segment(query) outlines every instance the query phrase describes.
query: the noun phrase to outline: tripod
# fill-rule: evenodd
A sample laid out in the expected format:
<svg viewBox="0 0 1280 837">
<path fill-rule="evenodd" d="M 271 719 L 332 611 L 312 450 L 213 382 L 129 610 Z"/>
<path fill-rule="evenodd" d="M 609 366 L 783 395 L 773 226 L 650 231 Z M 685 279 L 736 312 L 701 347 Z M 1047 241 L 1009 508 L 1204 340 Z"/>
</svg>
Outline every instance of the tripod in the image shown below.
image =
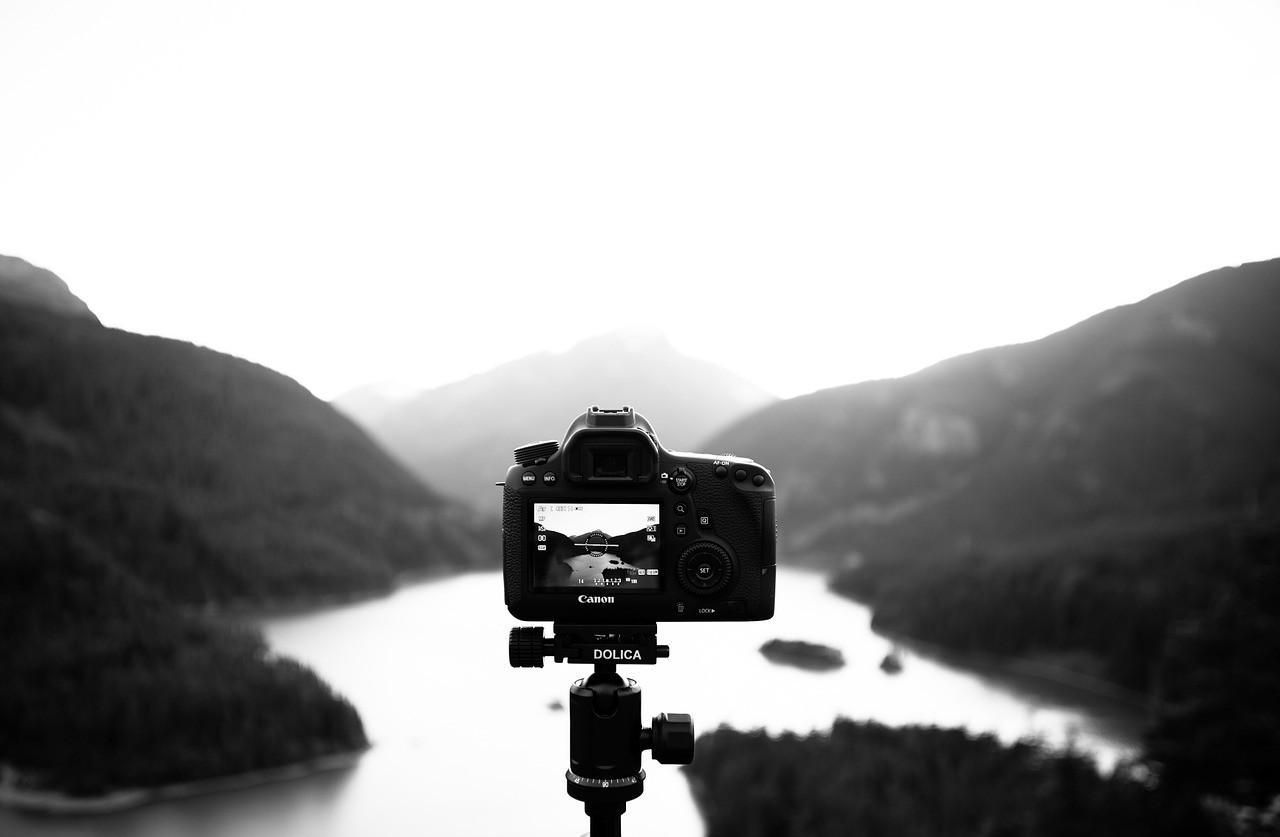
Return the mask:
<svg viewBox="0 0 1280 837">
<path fill-rule="evenodd" d="M 574 625 L 554 623 L 554 637 L 544 640 L 542 627 L 518 627 L 510 630 L 509 657 L 512 667 L 542 667 L 544 657 L 553 656 L 556 661 L 594 665 L 594 674 L 574 682 L 570 689 L 570 767 L 566 773 L 567 793 L 583 803 L 590 822 L 590 837 L 621 837 L 621 818 L 628 802 L 641 796 L 646 773 L 640 766 L 641 751 L 651 748 L 654 759 L 665 764 L 690 764 L 694 756 L 694 735 L 692 719 L 688 714 L 663 713 L 653 718 L 651 727 L 641 729 L 641 691 L 634 681 L 619 676 L 617 663 L 650 664 L 669 656 L 669 647 L 656 644 L 656 624 L 624 625 Z"/>
</svg>

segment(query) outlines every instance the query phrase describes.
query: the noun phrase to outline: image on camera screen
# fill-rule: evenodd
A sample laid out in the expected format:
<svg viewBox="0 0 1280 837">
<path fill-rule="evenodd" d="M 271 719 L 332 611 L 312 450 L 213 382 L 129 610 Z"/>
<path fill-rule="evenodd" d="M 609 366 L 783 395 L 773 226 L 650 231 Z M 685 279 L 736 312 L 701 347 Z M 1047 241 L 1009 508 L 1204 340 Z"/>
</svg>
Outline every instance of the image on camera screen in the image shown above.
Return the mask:
<svg viewBox="0 0 1280 837">
<path fill-rule="evenodd" d="M 659 525 L 660 503 L 539 502 L 533 504 L 533 590 L 548 592 L 578 591 L 587 588 L 607 588 L 620 593 L 660 589 L 659 562 L 660 548 Z"/>
</svg>

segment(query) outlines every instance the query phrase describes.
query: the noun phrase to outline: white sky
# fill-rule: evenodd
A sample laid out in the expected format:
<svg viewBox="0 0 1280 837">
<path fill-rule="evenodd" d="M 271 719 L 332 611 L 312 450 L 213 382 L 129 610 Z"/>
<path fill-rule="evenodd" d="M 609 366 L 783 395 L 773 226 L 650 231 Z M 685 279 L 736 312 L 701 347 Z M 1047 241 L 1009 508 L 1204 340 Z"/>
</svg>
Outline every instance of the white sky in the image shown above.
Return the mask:
<svg viewBox="0 0 1280 837">
<path fill-rule="evenodd" d="M 613 537 L 639 531 L 649 524 L 651 516 L 656 525 L 660 506 L 655 504 L 610 503 L 596 503 L 583 506 L 579 504 L 576 512 L 563 505 L 539 505 L 535 510 L 535 520 L 551 531 L 574 537 L 598 528 Z"/>
<path fill-rule="evenodd" d="M 1032 339 L 1219 266 L 1280 256 L 1280 2 L 902 0 L 825 2 L 360 2 L 0 0 L 0 251 L 57 271 L 108 325 L 189 340 L 270 365 L 328 399 L 357 384 L 394 378 L 434 386 L 544 348 L 563 349 L 585 336 L 635 324 L 667 329 L 678 349 L 725 364 L 779 395 L 904 373 L 966 350 Z"/>
</svg>

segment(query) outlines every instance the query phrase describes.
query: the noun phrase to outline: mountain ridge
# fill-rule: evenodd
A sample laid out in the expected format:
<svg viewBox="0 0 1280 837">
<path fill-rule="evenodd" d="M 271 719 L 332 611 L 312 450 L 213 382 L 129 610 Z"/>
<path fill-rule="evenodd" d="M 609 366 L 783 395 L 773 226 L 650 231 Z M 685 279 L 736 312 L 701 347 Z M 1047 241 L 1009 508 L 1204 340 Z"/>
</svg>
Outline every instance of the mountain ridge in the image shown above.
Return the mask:
<svg viewBox="0 0 1280 837">
<path fill-rule="evenodd" d="M 939 362 L 910 376 L 833 388 L 766 407 L 710 442 L 719 448 L 748 452 L 772 470 L 779 492 L 780 558 L 831 570 L 835 589 L 871 603 L 877 629 L 964 650 L 1072 658 L 1085 672 L 1134 689 L 1149 690 L 1171 625 L 1254 571 L 1256 547 L 1280 518 L 1280 341 L 1272 324 L 1280 317 L 1280 259 L 1204 273 L 1131 305 L 1111 309 L 1037 341 L 982 350 Z"/>
<path fill-rule="evenodd" d="M 20 258 L 0 254 L 0 303 L 11 303 L 99 323 L 99 319 L 83 301 L 73 293 L 63 280 L 51 271 L 34 265 Z"/>
<path fill-rule="evenodd" d="M 503 363 L 489 371 L 424 392 L 401 404 L 383 409 L 377 419 L 357 415 L 375 439 L 409 468 L 438 490 L 468 503 L 479 512 L 496 514 L 498 499 L 492 484 L 505 476 L 513 448 L 534 440 L 561 439 L 570 422 L 591 406 L 631 406 L 649 419 L 663 444 L 670 449 L 694 450 L 706 435 L 740 415 L 777 399 L 758 387 L 708 361 L 691 358 L 676 351 L 664 337 L 635 329 L 587 339 L 563 353 L 541 352 Z"/>
</svg>

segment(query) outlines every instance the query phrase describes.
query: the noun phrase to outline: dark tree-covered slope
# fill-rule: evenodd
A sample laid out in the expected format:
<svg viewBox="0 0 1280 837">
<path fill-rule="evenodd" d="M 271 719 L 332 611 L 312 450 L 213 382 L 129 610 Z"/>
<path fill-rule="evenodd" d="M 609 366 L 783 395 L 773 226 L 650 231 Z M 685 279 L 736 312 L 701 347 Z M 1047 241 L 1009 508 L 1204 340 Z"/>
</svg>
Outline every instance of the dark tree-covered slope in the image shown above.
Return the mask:
<svg viewBox="0 0 1280 837">
<path fill-rule="evenodd" d="M 380 449 L 359 428 L 290 379 L 258 365 L 183 342 L 133 334 L 24 307 L 0 305 L 0 492 L 29 508 L 48 509 L 114 555 L 129 570 L 176 600 L 191 603 L 253 601 L 387 590 L 400 572 L 477 567 L 495 560 L 491 533 L 466 512 L 429 491 Z"/>
<path fill-rule="evenodd" d="M 1280 518 L 1280 259 L 1214 271 L 1032 343 L 995 348 L 945 361 L 911 376 L 827 390 L 767 407 L 713 440 L 712 449 L 745 452 L 771 467 L 778 485 L 783 560 L 812 562 L 840 570 L 835 586 L 874 604 L 878 627 L 965 648 L 1012 653 L 1047 654 L 1134 687 L 1148 689 L 1171 621 L 1209 601 L 1221 585 L 1232 586 L 1251 557 L 1246 546 Z"/>
<path fill-rule="evenodd" d="M 259 633 L 194 613 L 227 606 L 314 602 L 387 591 L 403 573 L 467 569 L 496 563 L 497 529 L 426 489 L 352 423 L 290 379 L 252 363 L 182 342 L 104 328 L 56 276 L 11 259 L 0 264 L 0 701 L 0 782 L 33 805 L 47 791 L 81 795 L 227 776 L 358 750 L 367 744 L 357 711 L 301 664 L 269 654 Z"/>
<path fill-rule="evenodd" d="M 839 719 L 828 734 L 767 736 L 762 732 L 741 732 L 722 728 L 698 738 L 696 760 L 686 770 L 710 837 L 821 837 L 850 834 L 871 837 L 985 837 L 989 835 L 1029 835 L 1070 837 L 1202 835 L 1213 831 L 1192 797 L 1177 800 L 1124 773 L 1102 778 L 1089 760 L 1076 754 L 1050 753 L 1025 742 L 1006 747 L 990 736 L 972 736 L 961 730 L 915 727 L 897 728 Z"/>
<path fill-rule="evenodd" d="M 269 656 L 260 635 L 187 614 L 123 569 L 111 556 L 49 513 L 26 511 L 0 498 L 0 659 L 4 659 L 4 676 L 0 678 L 0 762 L 17 771 L 19 789 L 55 790 L 82 795 L 243 773 L 360 749 L 368 743 L 355 709 L 296 661 Z"/>
</svg>

